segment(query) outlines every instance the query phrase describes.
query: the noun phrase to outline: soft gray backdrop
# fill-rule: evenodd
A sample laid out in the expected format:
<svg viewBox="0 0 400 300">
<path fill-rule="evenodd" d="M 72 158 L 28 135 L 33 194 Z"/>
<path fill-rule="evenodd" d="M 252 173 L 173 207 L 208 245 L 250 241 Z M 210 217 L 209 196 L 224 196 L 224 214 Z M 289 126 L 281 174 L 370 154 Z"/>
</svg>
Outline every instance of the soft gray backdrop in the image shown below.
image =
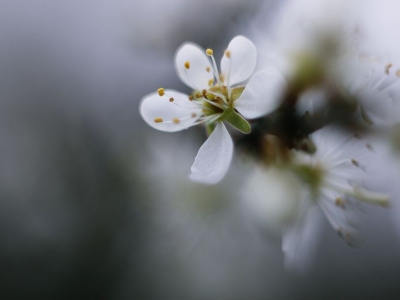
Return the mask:
<svg viewBox="0 0 400 300">
<path fill-rule="evenodd" d="M 187 176 L 197 150 L 205 138 L 204 130 L 197 128 L 174 134 L 158 133 L 142 122 L 137 109 L 141 97 L 161 86 L 188 91 L 176 77 L 172 62 L 174 51 L 183 41 L 192 40 L 219 53 L 234 35 L 248 33 L 257 23 L 255 18 L 272 20 L 279 1 L 274 2 L 227 0 L 186 1 L 126 0 L 102 1 L 0 0 L 0 299 L 398 299 L 400 276 L 400 243 L 391 212 L 383 209 L 363 210 L 365 242 L 357 250 L 347 247 L 327 225 L 310 268 L 305 274 L 291 274 L 284 270 L 279 239 L 257 229 L 249 220 L 239 200 L 241 176 L 239 165 L 235 164 L 225 180 L 219 186 L 207 187 L 189 182 Z"/>
</svg>

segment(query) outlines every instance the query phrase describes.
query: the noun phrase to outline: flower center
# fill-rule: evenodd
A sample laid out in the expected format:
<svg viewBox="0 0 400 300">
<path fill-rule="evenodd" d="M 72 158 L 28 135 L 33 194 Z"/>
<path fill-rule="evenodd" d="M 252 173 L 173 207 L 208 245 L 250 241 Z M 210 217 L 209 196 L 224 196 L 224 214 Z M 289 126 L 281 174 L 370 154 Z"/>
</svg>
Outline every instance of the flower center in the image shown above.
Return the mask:
<svg viewBox="0 0 400 300">
<path fill-rule="evenodd" d="M 213 50 L 209 48 L 204 53 L 211 59 L 211 65 L 206 67 L 206 72 L 211 73 L 212 71 L 212 77 L 208 81 L 208 88 L 201 91 L 196 90 L 187 98 L 195 105 L 188 106 L 186 107 L 176 102 L 174 98 L 167 95 L 163 88 L 159 88 L 157 91 L 160 97 L 168 97 L 171 104 L 176 105 L 181 108 L 196 109 L 201 109 L 203 115 L 193 125 L 204 123 L 208 125 L 212 125 L 221 118 L 228 121 L 235 127 L 235 123 L 240 122 L 233 119 L 242 119 L 235 116 L 234 101 L 240 97 L 245 87 L 240 87 L 232 88 L 229 86 L 230 64 L 227 73 L 227 77 L 225 81 L 225 74 L 219 73 L 216 62 L 213 55 Z M 153 122 L 160 123 L 172 123 L 179 124 L 180 122 L 189 118 L 196 118 L 197 114 L 192 114 L 187 116 L 179 118 L 173 118 L 170 120 L 165 120 L 160 117 L 155 118 Z M 193 83 L 190 77 L 191 62 L 186 60 L 183 64 L 184 70 L 187 79 Z M 227 49 L 224 54 L 230 61 L 231 57 L 231 52 Z M 247 132 L 249 126 L 246 121 L 246 130 L 242 130 L 243 132 Z M 228 116 L 231 120 L 226 119 Z"/>
</svg>

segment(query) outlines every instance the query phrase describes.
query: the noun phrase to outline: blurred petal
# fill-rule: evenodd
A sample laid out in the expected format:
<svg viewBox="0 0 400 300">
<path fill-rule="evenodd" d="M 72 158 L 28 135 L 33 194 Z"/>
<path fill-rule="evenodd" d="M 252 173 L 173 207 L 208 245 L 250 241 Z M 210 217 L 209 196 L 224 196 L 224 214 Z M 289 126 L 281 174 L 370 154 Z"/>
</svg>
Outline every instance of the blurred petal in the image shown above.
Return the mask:
<svg viewBox="0 0 400 300">
<path fill-rule="evenodd" d="M 233 153 L 233 143 L 229 133 L 222 122 L 218 122 L 214 130 L 205 143 L 201 146 L 192 166 L 190 178 L 195 181 L 207 184 L 214 184 L 220 181 L 226 174 L 229 168 Z"/>
<path fill-rule="evenodd" d="M 231 86 L 242 82 L 250 78 L 254 71 L 256 66 L 257 58 L 257 51 L 255 46 L 250 40 L 243 36 L 237 36 L 230 42 L 226 51 L 230 51 L 228 56 L 225 51 L 225 53 L 221 61 L 221 71 L 225 78 L 225 84 L 227 84 L 228 76 L 229 73 L 229 86 Z"/>
<path fill-rule="evenodd" d="M 262 167 L 255 167 L 249 175 L 247 175 L 242 189 L 241 190 L 245 205 L 256 225 L 267 232 L 276 235 L 281 235 L 283 229 L 295 219 L 300 204 L 303 199 L 301 198 L 305 190 L 301 181 L 294 175 L 286 169 L 272 167 L 268 168 Z"/>
<path fill-rule="evenodd" d="M 161 96 L 156 92 L 146 95 L 148 96 L 143 97 L 140 103 L 139 108 L 140 113 L 144 120 L 152 127 L 159 130 L 169 132 L 173 132 L 182 130 L 192 126 L 193 123 L 197 121 L 202 114 L 202 111 L 193 102 L 189 100 L 187 95 L 173 90 L 165 90 L 165 95 Z M 162 120 L 162 122 L 155 122 L 156 119 Z M 171 97 L 174 98 L 174 102 L 170 102 Z"/>
<path fill-rule="evenodd" d="M 283 94 L 285 91 L 287 85 L 285 79 L 279 71 L 274 68 L 270 67 L 253 75 L 242 94 L 235 102 L 235 108 L 246 118 L 252 119 L 260 117 L 273 111 L 280 106 Z"/>
<path fill-rule="evenodd" d="M 193 43 L 185 43 L 177 49 L 174 60 L 175 68 L 178 76 L 184 83 L 190 87 L 195 90 L 200 90 L 207 89 L 209 80 L 214 78 L 209 58 L 205 55 L 205 50 L 199 46 Z M 184 64 L 188 62 L 190 66 L 188 70 Z"/>
<path fill-rule="evenodd" d="M 286 229 L 283 234 L 282 247 L 284 254 L 284 261 L 285 267 L 288 271 L 299 274 L 300 273 L 304 273 L 310 268 L 316 249 L 318 240 L 320 235 L 322 219 L 322 215 L 316 206 L 310 207 L 308 203 L 303 203 L 303 207 L 300 208 L 297 220 Z"/>
</svg>

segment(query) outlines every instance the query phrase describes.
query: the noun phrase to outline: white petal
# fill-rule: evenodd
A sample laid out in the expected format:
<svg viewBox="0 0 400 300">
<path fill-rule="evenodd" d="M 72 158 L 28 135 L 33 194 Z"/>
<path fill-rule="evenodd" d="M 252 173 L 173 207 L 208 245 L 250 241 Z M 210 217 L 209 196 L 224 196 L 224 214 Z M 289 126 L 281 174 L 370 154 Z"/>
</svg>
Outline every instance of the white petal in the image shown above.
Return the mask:
<svg viewBox="0 0 400 300">
<path fill-rule="evenodd" d="M 228 171 L 233 154 L 233 143 L 229 133 L 222 122 L 218 122 L 215 129 L 206 141 L 200 148 L 191 169 L 191 173 L 190 178 L 195 181 L 207 184 L 214 184 L 220 181 Z"/>
<path fill-rule="evenodd" d="M 225 53 L 221 61 L 221 71 L 224 76 L 224 84 L 231 86 L 240 83 L 250 78 L 254 71 L 256 66 L 257 58 L 257 51 L 255 46 L 250 40 L 243 36 L 236 36 L 229 44 L 227 49 L 230 55 L 229 59 Z"/>
<path fill-rule="evenodd" d="M 303 273 L 307 271 L 311 265 L 319 238 L 321 234 L 322 221 L 323 221 L 320 211 L 318 211 L 316 206 L 309 208 L 307 203 L 303 203 L 304 207 L 300 209 L 297 220 L 286 229 L 283 234 L 282 243 L 282 249 L 284 253 L 284 263 L 287 270 L 294 273 Z"/>
<path fill-rule="evenodd" d="M 214 78 L 209 58 L 205 55 L 205 50 L 199 46 L 193 43 L 185 43 L 177 49 L 174 60 L 175 67 L 178 77 L 187 85 L 193 89 L 201 91 L 208 88 L 208 84 L 209 80 Z M 185 67 L 185 62 L 189 62 L 191 68 L 187 69 Z"/>
<path fill-rule="evenodd" d="M 304 193 L 304 186 L 296 176 L 286 169 L 276 168 L 255 167 L 250 174 L 248 174 L 241 190 L 243 199 L 246 207 L 258 227 L 276 235 L 282 235 L 282 229 L 292 222 L 295 217 L 300 203 L 304 199 L 300 199 Z"/>
<path fill-rule="evenodd" d="M 188 95 L 172 90 L 165 90 L 165 95 L 161 97 L 157 92 L 149 94 L 143 97 L 139 105 L 139 111 L 144 120 L 152 127 L 161 131 L 172 132 L 183 130 L 193 125 L 198 119 L 202 115 L 202 111 L 194 103 L 188 99 Z M 155 118 L 161 118 L 163 122 L 156 123 Z M 179 123 L 172 122 L 175 118 L 180 119 Z M 170 102 L 170 97 L 174 98 L 174 102 Z"/>
<path fill-rule="evenodd" d="M 253 75 L 240 97 L 235 102 L 235 108 L 246 118 L 252 119 L 255 118 L 260 117 L 271 112 L 280 106 L 283 94 L 285 91 L 287 84 L 285 79 L 279 71 L 272 67 L 270 67 Z"/>
</svg>

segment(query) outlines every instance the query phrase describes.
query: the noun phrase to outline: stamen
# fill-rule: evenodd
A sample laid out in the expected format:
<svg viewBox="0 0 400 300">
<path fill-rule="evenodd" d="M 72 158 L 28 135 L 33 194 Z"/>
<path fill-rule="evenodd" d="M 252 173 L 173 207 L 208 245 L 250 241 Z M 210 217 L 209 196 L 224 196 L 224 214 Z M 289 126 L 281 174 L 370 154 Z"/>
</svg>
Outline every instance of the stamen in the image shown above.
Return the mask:
<svg viewBox="0 0 400 300">
<path fill-rule="evenodd" d="M 338 229 L 337 227 L 337 233 L 339 237 L 344 238 L 344 233 L 343 228 L 339 227 Z"/>
<path fill-rule="evenodd" d="M 356 244 L 353 236 L 350 232 L 346 231 L 341 227 L 338 227 L 337 229 L 337 233 L 339 237 L 343 239 L 349 246 L 354 246 Z"/>
<path fill-rule="evenodd" d="M 219 78 L 219 74 L 216 62 L 213 55 L 211 53 L 211 57 L 210 55 L 212 61 L 213 69 L 213 73 L 215 77 L 216 77 L 219 84 L 221 85 L 221 82 Z M 208 49 L 206 50 L 210 50 L 212 49 Z"/>
<path fill-rule="evenodd" d="M 211 79 L 208 81 L 208 85 L 211 87 L 214 83 L 214 79 Z"/>
<path fill-rule="evenodd" d="M 341 208 L 345 208 L 345 203 L 344 199 L 340 198 L 342 197 L 337 197 L 335 200 L 335 205 L 341 207 Z"/>
<path fill-rule="evenodd" d="M 163 123 L 168 124 L 174 123 L 175 124 L 179 124 L 183 121 L 188 119 L 193 118 L 193 114 L 189 115 L 184 117 L 178 118 L 177 117 L 172 119 L 172 120 L 163 121 Z"/>
<path fill-rule="evenodd" d="M 164 89 L 160 88 L 163 90 L 158 93 L 160 94 L 160 92 L 161 92 L 164 97 L 164 95 L 168 97 L 169 97 L 169 102 L 172 103 L 177 106 L 182 108 L 189 109 L 197 109 L 197 107 L 187 106 L 182 105 L 177 103 L 173 97 L 170 97 L 167 93 L 166 95 Z M 189 95 L 189 101 L 190 99 L 191 95 L 190 97 Z M 165 120 L 164 122 L 166 122 Z"/>
<path fill-rule="evenodd" d="M 210 91 L 208 91 L 208 93 L 213 95 L 218 98 L 220 98 L 227 106 L 228 104 L 228 102 L 224 95 L 216 92 Z M 211 99 L 208 95 L 207 97 L 208 99 L 212 100 L 214 99 Z"/>
<path fill-rule="evenodd" d="M 400 78 L 400 69 L 396 71 L 395 75 L 399 78 Z"/>
<path fill-rule="evenodd" d="M 215 113 L 213 112 L 215 111 L 210 108 L 205 106 L 201 103 L 198 101 L 193 101 L 193 103 L 198 107 L 183 107 L 185 108 L 196 109 L 200 109 L 204 111 L 204 110 L 208 111 L 212 113 Z"/>
<path fill-rule="evenodd" d="M 385 73 L 389 75 L 390 68 L 393 66 L 392 63 L 389 63 L 389 64 L 385 66 Z"/>
<path fill-rule="evenodd" d="M 215 98 L 216 98 L 214 94 L 207 92 L 205 96 L 205 98 L 211 100 L 215 100 Z"/>
<path fill-rule="evenodd" d="M 205 123 L 213 123 L 217 121 L 222 115 L 223 114 L 220 113 L 212 115 L 205 117 L 204 117 L 200 120 L 194 123 L 193 124 L 193 125 L 197 125 Z"/>
<path fill-rule="evenodd" d="M 228 89 L 228 99 L 232 98 L 231 97 L 230 80 L 231 63 L 231 52 L 228 50 L 225 51 L 225 55 L 229 60 L 228 64 L 229 63 L 228 67 L 227 76 L 226 85 Z"/>
<path fill-rule="evenodd" d="M 162 123 L 163 121 L 163 119 L 159 117 L 158 117 L 154 119 L 154 122 L 157 123 Z"/>
<path fill-rule="evenodd" d="M 194 99 L 192 95 L 189 95 L 188 98 L 190 101 L 193 101 Z"/>
<path fill-rule="evenodd" d="M 217 121 L 222 115 L 221 113 L 219 114 L 217 114 L 211 118 L 209 118 L 211 119 L 207 121 L 210 123 L 213 123 Z"/>
<path fill-rule="evenodd" d="M 221 110 L 225 110 L 226 109 L 217 103 L 209 100 L 205 98 L 204 97 L 204 101 L 208 103 L 221 109 Z"/>
<path fill-rule="evenodd" d="M 389 205 L 389 195 L 375 192 L 373 192 L 363 189 L 354 187 L 352 193 L 348 193 L 349 195 L 354 197 L 359 200 L 371 204 L 379 205 L 385 207 Z"/>
<path fill-rule="evenodd" d="M 191 116 L 193 118 L 197 117 L 197 114 L 196 113 L 192 113 Z"/>
<path fill-rule="evenodd" d="M 185 69 L 189 69 L 190 67 L 190 62 L 188 61 L 187 60 L 184 64 Z"/>
<path fill-rule="evenodd" d="M 207 66 L 206 69 L 207 72 L 210 72 L 211 69 L 210 66 Z"/>
<path fill-rule="evenodd" d="M 198 109 L 199 106 L 197 102 L 192 102 L 195 104 L 196 104 L 197 107 L 189 106 L 185 106 L 178 103 L 174 101 L 169 101 L 178 107 L 188 109 Z"/>
<path fill-rule="evenodd" d="M 208 56 L 212 56 L 213 54 L 213 50 L 209 48 L 207 49 L 206 50 L 206 55 Z"/>
<path fill-rule="evenodd" d="M 358 164 L 357 160 L 353 159 L 351 159 L 351 162 L 354 166 L 359 167 L 359 162 Z"/>
<path fill-rule="evenodd" d="M 159 88 L 157 91 L 160 97 L 164 96 L 165 92 L 164 88 Z"/>
</svg>

